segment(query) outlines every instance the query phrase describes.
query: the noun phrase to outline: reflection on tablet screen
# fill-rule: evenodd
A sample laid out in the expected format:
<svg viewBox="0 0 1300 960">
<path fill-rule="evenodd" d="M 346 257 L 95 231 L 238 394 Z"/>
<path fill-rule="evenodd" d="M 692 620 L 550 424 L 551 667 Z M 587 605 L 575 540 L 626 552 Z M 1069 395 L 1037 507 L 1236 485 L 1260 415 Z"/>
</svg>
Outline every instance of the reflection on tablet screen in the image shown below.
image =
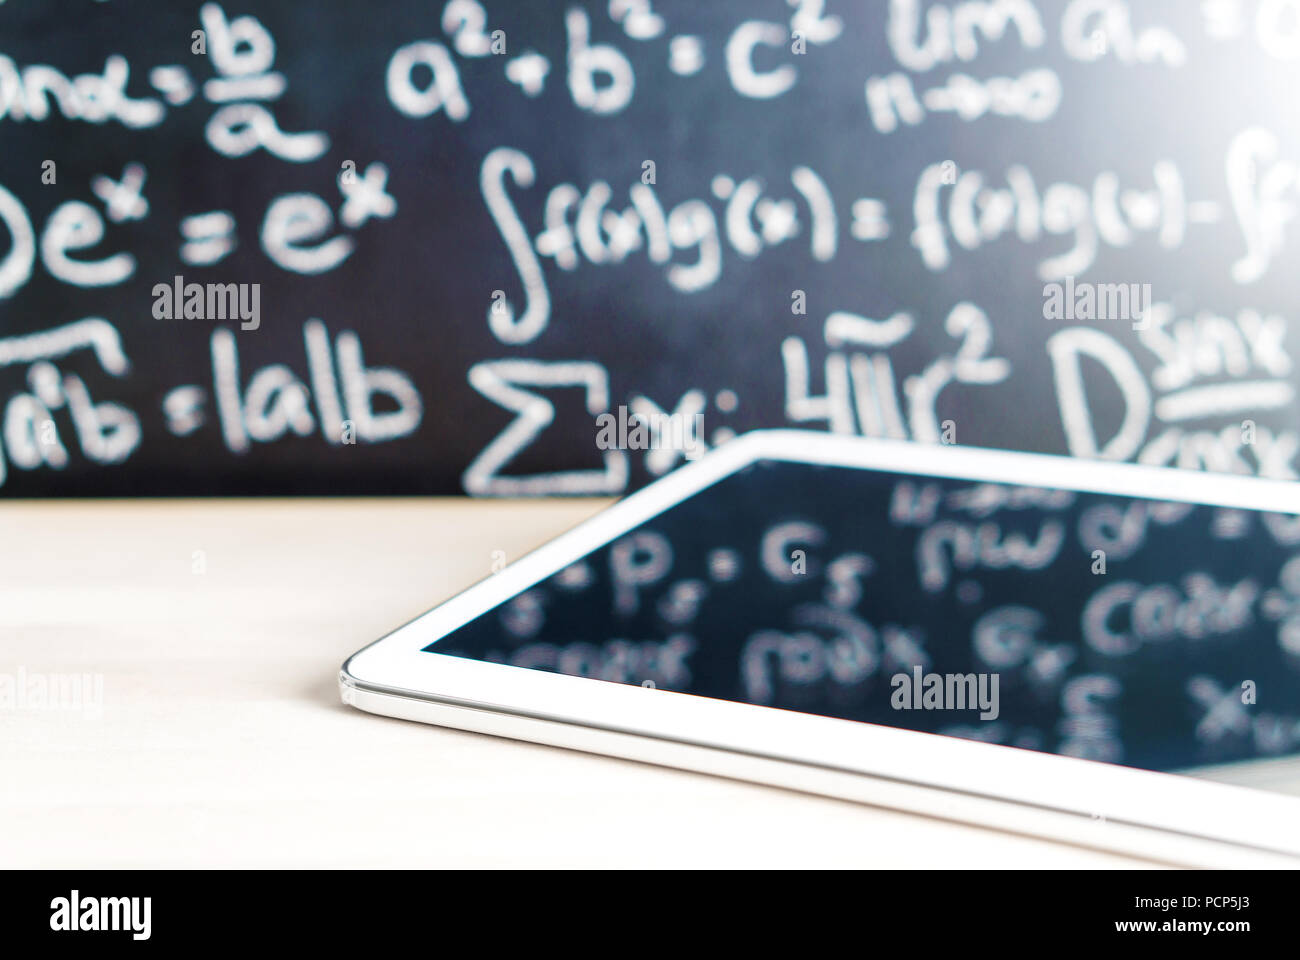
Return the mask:
<svg viewBox="0 0 1300 960">
<path fill-rule="evenodd" d="M 446 654 L 1015 746 L 1161 771 L 1181 770 L 1300 793 L 1300 516 L 768 460 L 723 479 L 427 647 Z M 1244 764 L 1290 757 L 1291 764 Z"/>
</svg>

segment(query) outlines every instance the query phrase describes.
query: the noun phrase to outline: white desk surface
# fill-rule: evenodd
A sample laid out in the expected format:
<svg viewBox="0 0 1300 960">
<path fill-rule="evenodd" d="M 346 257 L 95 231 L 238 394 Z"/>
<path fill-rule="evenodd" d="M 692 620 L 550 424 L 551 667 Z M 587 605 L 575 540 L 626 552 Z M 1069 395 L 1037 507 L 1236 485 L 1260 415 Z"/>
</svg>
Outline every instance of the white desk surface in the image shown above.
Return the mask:
<svg viewBox="0 0 1300 960">
<path fill-rule="evenodd" d="M 926 868 L 1145 865 L 1123 857 L 795 792 L 363 714 L 340 704 L 335 683 L 339 665 L 351 652 L 488 573 L 494 549 L 511 559 L 596 511 L 604 501 L 490 502 L 444 499 L 7 502 L 0 509 L 0 673 L 103 674 L 103 710 L 98 718 L 65 711 L 0 709 L 0 867 L 679 867 L 797 866 Z M 195 551 L 203 551 L 206 573 L 194 573 Z"/>
</svg>

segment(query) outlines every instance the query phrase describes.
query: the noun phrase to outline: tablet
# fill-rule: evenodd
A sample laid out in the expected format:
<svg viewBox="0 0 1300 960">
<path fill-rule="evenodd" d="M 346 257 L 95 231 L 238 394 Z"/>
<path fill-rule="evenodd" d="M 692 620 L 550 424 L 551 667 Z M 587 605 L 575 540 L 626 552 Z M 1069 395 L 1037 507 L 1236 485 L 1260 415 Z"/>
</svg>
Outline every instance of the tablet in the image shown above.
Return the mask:
<svg viewBox="0 0 1300 960">
<path fill-rule="evenodd" d="M 344 702 L 373 713 L 717 774 L 1127 853 L 1166 863 L 1225 866 L 1300 863 L 1300 577 L 1300 484 L 1076 459 L 795 431 L 760 431 L 742 436 L 659 480 L 355 654 L 339 675 Z"/>
</svg>

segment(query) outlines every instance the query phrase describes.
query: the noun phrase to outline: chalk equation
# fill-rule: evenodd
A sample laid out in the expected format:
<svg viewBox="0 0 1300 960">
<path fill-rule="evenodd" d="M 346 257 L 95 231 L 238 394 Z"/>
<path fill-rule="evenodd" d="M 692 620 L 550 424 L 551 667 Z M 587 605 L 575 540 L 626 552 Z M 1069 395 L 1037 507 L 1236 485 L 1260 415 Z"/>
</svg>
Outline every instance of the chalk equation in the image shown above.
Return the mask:
<svg viewBox="0 0 1300 960">
<path fill-rule="evenodd" d="M 750 428 L 791 426 L 928 443 L 961 443 L 1296 479 L 1300 453 L 1294 276 L 1300 191 L 1300 125 L 1283 106 L 1300 69 L 1300 0 L 1052 0 L 781 0 L 700 6 L 674 0 L 575 0 L 551 7 L 501 0 L 397 4 L 383 20 L 339 9 L 309 24 L 277 0 L 173 4 L 162 14 L 131 0 L 110 0 L 82 10 L 76 32 L 52 14 L 0 8 L 0 376 L 0 491 L 14 493 L 263 491 L 269 463 L 281 489 L 465 493 L 488 496 L 624 493 Z M 643 445 L 596 443 L 600 417 L 699 422 L 690 455 L 655 434 Z"/>
</svg>

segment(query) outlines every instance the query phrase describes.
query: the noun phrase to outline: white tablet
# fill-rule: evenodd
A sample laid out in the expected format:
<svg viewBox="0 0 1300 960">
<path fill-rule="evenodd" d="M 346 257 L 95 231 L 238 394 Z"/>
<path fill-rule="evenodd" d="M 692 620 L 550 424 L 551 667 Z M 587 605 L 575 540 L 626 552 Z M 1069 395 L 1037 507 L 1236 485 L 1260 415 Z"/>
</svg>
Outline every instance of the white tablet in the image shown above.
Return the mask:
<svg viewBox="0 0 1300 960">
<path fill-rule="evenodd" d="M 791 431 L 747 434 L 654 483 L 352 656 L 340 674 L 343 701 L 370 712 L 749 780 L 1124 852 L 1166 863 L 1229 866 L 1300 862 L 1300 484 L 940 445 L 930 446 Z"/>
</svg>

